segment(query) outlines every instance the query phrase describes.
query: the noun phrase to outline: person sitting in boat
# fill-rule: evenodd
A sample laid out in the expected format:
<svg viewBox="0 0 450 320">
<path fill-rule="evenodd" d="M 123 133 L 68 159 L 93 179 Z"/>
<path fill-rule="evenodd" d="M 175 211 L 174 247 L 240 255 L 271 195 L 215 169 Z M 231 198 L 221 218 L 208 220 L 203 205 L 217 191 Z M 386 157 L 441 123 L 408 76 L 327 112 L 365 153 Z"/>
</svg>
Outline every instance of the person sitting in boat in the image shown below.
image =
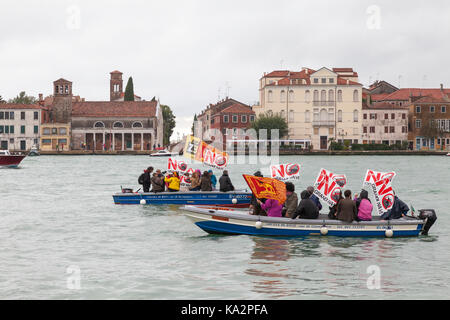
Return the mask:
<svg viewBox="0 0 450 320">
<path fill-rule="evenodd" d="M 192 175 L 191 180 L 191 187 L 188 189 L 191 191 L 200 191 L 201 187 L 200 176 L 200 170 L 196 170 Z"/>
<path fill-rule="evenodd" d="M 212 186 L 211 179 L 210 175 L 208 171 L 204 171 L 204 172 L 201 178 L 200 183 L 201 188 L 199 189 L 202 191 L 212 191 Z"/>
<path fill-rule="evenodd" d="M 180 180 L 177 172 L 175 170 L 173 173 L 164 179 L 164 180 L 168 185 L 168 191 L 171 192 L 178 192 L 180 189 Z"/>
<path fill-rule="evenodd" d="M 310 194 L 310 199 L 315 203 L 318 208 L 319 211 L 319 213 L 322 208 L 322 206 L 319 199 L 315 194 L 314 196 L 314 188 L 313 186 L 309 186 L 307 189 L 307 190 Z"/>
<path fill-rule="evenodd" d="M 293 183 L 291 182 L 287 182 L 285 183 L 286 187 L 286 200 L 283 206 L 282 215 L 284 217 L 288 218 L 292 217 L 298 205 L 298 197 L 296 193 L 293 191 L 295 191 L 295 187 Z"/>
<path fill-rule="evenodd" d="M 158 193 L 156 192 L 164 192 L 165 190 L 165 183 L 161 171 L 158 169 L 153 175 L 152 180 L 151 178 L 152 192 Z"/>
<path fill-rule="evenodd" d="M 344 221 L 350 223 L 355 220 L 357 220 L 357 211 L 355 202 L 352 200 L 351 195 L 352 195 L 350 190 L 346 190 L 344 193 L 345 198 L 339 201 L 337 205 L 337 214 L 336 216 L 338 220 Z"/>
<path fill-rule="evenodd" d="M 208 172 L 210 175 L 212 187 L 212 190 L 216 190 L 217 180 L 216 176 L 214 175 L 212 170 L 209 170 Z"/>
<path fill-rule="evenodd" d="M 344 199 L 342 195 L 342 191 L 340 190 L 338 195 L 337 196 L 335 200 L 336 200 L 336 204 L 334 206 L 330 207 L 329 208 L 328 218 L 331 219 L 337 219 L 337 206 L 339 202 L 343 199 Z"/>
<path fill-rule="evenodd" d="M 282 206 L 278 201 L 278 200 L 271 199 L 267 199 L 264 203 L 260 200 L 258 198 L 257 202 L 261 207 L 262 211 L 263 209 L 269 217 L 282 217 Z"/>
<path fill-rule="evenodd" d="M 363 189 L 360 194 L 359 197 L 355 197 L 355 199 L 354 199 L 358 214 L 357 215 L 357 220 L 360 221 L 371 221 L 372 219 L 372 214 L 373 206 L 369 198 L 368 197 L 368 191 L 367 191 Z"/>
<path fill-rule="evenodd" d="M 317 219 L 319 215 L 319 211 L 316 205 L 310 198 L 310 193 L 306 190 L 305 190 L 301 192 L 301 200 L 298 206 L 295 211 L 291 217 L 293 219 L 297 218 L 298 217 L 301 219 Z"/>
<path fill-rule="evenodd" d="M 234 191 L 235 189 L 228 175 L 228 171 L 226 170 L 224 170 L 222 175 L 219 180 L 220 190 L 221 192 L 225 192 Z"/>
<path fill-rule="evenodd" d="M 266 215 L 266 214 L 261 208 L 257 201 L 258 200 L 253 193 L 252 193 L 249 210 L 251 215 Z M 259 177 L 263 177 L 262 173 L 259 170 L 252 175 Z M 260 199 L 263 203 L 267 200 L 265 199 Z"/>
<path fill-rule="evenodd" d="M 385 213 L 379 217 L 383 220 L 386 220 L 397 219 L 401 218 L 407 215 L 409 208 L 405 203 L 396 196 L 395 192 L 393 192 L 394 194 L 394 202 L 392 208 Z"/>
</svg>

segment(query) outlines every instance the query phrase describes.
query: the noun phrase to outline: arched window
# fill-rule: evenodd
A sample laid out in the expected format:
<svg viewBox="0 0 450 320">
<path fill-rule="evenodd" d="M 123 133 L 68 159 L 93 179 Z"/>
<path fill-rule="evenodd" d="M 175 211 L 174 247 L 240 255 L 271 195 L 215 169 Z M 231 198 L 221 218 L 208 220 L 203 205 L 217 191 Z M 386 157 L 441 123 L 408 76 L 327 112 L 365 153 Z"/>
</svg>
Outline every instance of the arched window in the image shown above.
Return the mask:
<svg viewBox="0 0 450 320">
<path fill-rule="evenodd" d="M 308 123 L 310 122 L 310 112 L 311 111 L 307 110 L 305 112 L 305 122 Z"/>
<path fill-rule="evenodd" d="M 295 91 L 291 90 L 289 92 L 289 102 L 294 102 L 294 92 Z"/>
<path fill-rule="evenodd" d="M 289 121 L 292 122 L 294 121 L 294 112 L 295 111 L 291 110 L 289 112 Z"/>
<path fill-rule="evenodd" d="M 270 108 L 267 112 L 268 117 L 269 116 L 273 116 L 273 113 L 271 109 Z"/>
<path fill-rule="evenodd" d="M 328 101 L 330 102 L 334 102 L 334 92 L 333 90 L 329 90 L 328 93 Z"/>
<path fill-rule="evenodd" d="M 358 90 L 354 90 L 353 95 L 353 100 L 354 102 L 358 102 L 359 101 L 359 97 Z"/>
<path fill-rule="evenodd" d="M 282 90 L 280 94 L 280 102 L 285 102 L 286 100 L 286 94 L 285 90 Z"/>
<path fill-rule="evenodd" d="M 116 128 L 124 128 L 124 126 L 122 122 L 118 121 L 116 122 L 114 122 L 113 127 Z"/>
<path fill-rule="evenodd" d="M 342 110 L 338 110 L 338 122 L 342 122 Z"/>
<path fill-rule="evenodd" d="M 313 100 L 314 102 L 318 102 L 319 100 L 319 92 L 318 90 L 314 90 L 314 95 Z"/>
<path fill-rule="evenodd" d="M 95 121 L 94 128 L 104 128 L 105 126 L 105 124 L 101 121 L 97 121 L 96 123 Z"/>
<path fill-rule="evenodd" d="M 353 120 L 354 122 L 358 122 L 359 114 L 358 110 L 355 109 L 353 113 Z"/>
<path fill-rule="evenodd" d="M 143 126 L 141 122 L 136 121 L 136 123 L 135 121 L 132 125 L 133 128 L 142 128 Z"/>
<path fill-rule="evenodd" d="M 338 102 L 342 102 L 343 101 L 342 90 L 338 90 L 337 95 L 337 100 Z"/>
<path fill-rule="evenodd" d="M 326 90 L 322 90 L 321 93 L 321 102 L 324 103 L 326 102 L 327 98 L 327 94 Z"/>
<path fill-rule="evenodd" d="M 308 103 L 310 102 L 310 92 L 311 91 L 307 90 L 305 92 L 305 102 Z"/>
<path fill-rule="evenodd" d="M 273 102 L 273 93 L 270 89 L 268 92 L 268 102 Z"/>
<path fill-rule="evenodd" d="M 280 115 L 281 118 L 285 119 L 285 111 L 283 110 L 281 110 Z"/>
</svg>

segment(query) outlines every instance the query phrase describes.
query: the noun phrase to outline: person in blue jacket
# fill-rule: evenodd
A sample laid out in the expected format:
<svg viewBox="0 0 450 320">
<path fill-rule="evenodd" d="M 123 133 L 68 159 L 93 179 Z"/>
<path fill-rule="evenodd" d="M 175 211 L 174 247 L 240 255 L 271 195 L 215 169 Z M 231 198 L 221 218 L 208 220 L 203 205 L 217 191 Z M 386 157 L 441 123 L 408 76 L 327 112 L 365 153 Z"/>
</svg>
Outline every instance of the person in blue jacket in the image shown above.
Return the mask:
<svg viewBox="0 0 450 320">
<path fill-rule="evenodd" d="M 207 171 L 209 172 L 211 180 L 211 182 L 213 190 L 216 190 L 217 179 L 215 175 L 214 175 L 212 170 Z"/>
<path fill-rule="evenodd" d="M 317 207 L 319 212 L 322 208 L 322 206 L 320 202 L 320 201 L 317 196 L 314 195 L 314 187 L 310 186 L 307 189 L 310 195 L 310 198 L 308 199 L 311 199 Z"/>
<path fill-rule="evenodd" d="M 394 191 L 394 200 L 393 207 L 385 213 L 379 217 L 383 220 L 385 220 L 398 219 L 404 217 L 408 213 L 409 209 L 409 207 L 401 200 L 396 196 Z"/>
</svg>

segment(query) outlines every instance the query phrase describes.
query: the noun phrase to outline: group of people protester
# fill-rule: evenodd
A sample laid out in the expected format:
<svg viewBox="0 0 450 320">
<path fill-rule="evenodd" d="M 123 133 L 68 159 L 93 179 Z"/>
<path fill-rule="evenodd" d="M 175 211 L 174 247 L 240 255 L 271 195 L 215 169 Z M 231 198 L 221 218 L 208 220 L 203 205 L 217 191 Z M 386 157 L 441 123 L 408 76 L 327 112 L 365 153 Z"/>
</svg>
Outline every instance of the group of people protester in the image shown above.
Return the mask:
<svg viewBox="0 0 450 320">
<path fill-rule="evenodd" d="M 300 193 L 300 203 L 296 193 L 294 184 L 290 182 L 285 182 L 286 186 L 286 199 L 283 205 L 276 200 L 270 199 L 258 199 L 253 195 L 251 200 L 250 209 L 250 213 L 254 215 L 264 215 L 274 217 L 284 217 L 294 219 L 298 218 L 303 219 L 318 219 L 322 206 L 319 199 L 314 193 L 314 187 L 310 186 L 305 190 Z M 358 197 L 357 193 L 352 200 L 352 193 L 349 189 L 344 191 L 344 198 L 341 190 L 336 205 L 329 207 L 328 218 L 340 220 L 350 223 L 354 221 L 372 221 L 372 215 L 373 207 L 367 191 L 363 189 Z M 381 220 L 386 220 L 397 219 L 405 216 L 410 208 L 394 194 L 394 203 L 392 208 L 380 217 Z M 258 171 L 253 175 L 262 177 L 261 171 Z"/>
<path fill-rule="evenodd" d="M 190 184 L 190 186 L 186 187 L 181 186 L 181 181 L 179 173 L 175 171 L 168 172 L 157 169 L 154 173 L 154 167 L 148 167 L 140 176 L 137 182 L 143 186 L 143 192 L 164 192 L 193 191 L 216 191 L 217 183 L 219 181 L 219 190 L 223 192 L 234 191 L 235 189 L 228 174 L 227 170 L 223 171 L 222 175 L 218 181 L 212 170 L 205 171 L 202 173 L 198 169 L 191 174 L 187 173 L 184 173 L 186 183 Z"/>
</svg>

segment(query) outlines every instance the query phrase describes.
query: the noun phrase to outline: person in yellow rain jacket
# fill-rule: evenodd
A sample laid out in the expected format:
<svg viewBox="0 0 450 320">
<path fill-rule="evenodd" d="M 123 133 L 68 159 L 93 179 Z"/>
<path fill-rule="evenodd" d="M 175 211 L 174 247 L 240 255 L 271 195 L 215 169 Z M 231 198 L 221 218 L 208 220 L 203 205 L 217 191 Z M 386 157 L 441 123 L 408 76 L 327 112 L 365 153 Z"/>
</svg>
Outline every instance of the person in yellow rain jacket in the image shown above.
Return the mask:
<svg viewBox="0 0 450 320">
<path fill-rule="evenodd" d="M 173 174 L 165 178 L 164 180 L 166 183 L 168 187 L 168 191 L 171 192 L 176 192 L 180 190 L 180 180 L 177 172 L 175 171 L 174 170 Z"/>
</svg>

